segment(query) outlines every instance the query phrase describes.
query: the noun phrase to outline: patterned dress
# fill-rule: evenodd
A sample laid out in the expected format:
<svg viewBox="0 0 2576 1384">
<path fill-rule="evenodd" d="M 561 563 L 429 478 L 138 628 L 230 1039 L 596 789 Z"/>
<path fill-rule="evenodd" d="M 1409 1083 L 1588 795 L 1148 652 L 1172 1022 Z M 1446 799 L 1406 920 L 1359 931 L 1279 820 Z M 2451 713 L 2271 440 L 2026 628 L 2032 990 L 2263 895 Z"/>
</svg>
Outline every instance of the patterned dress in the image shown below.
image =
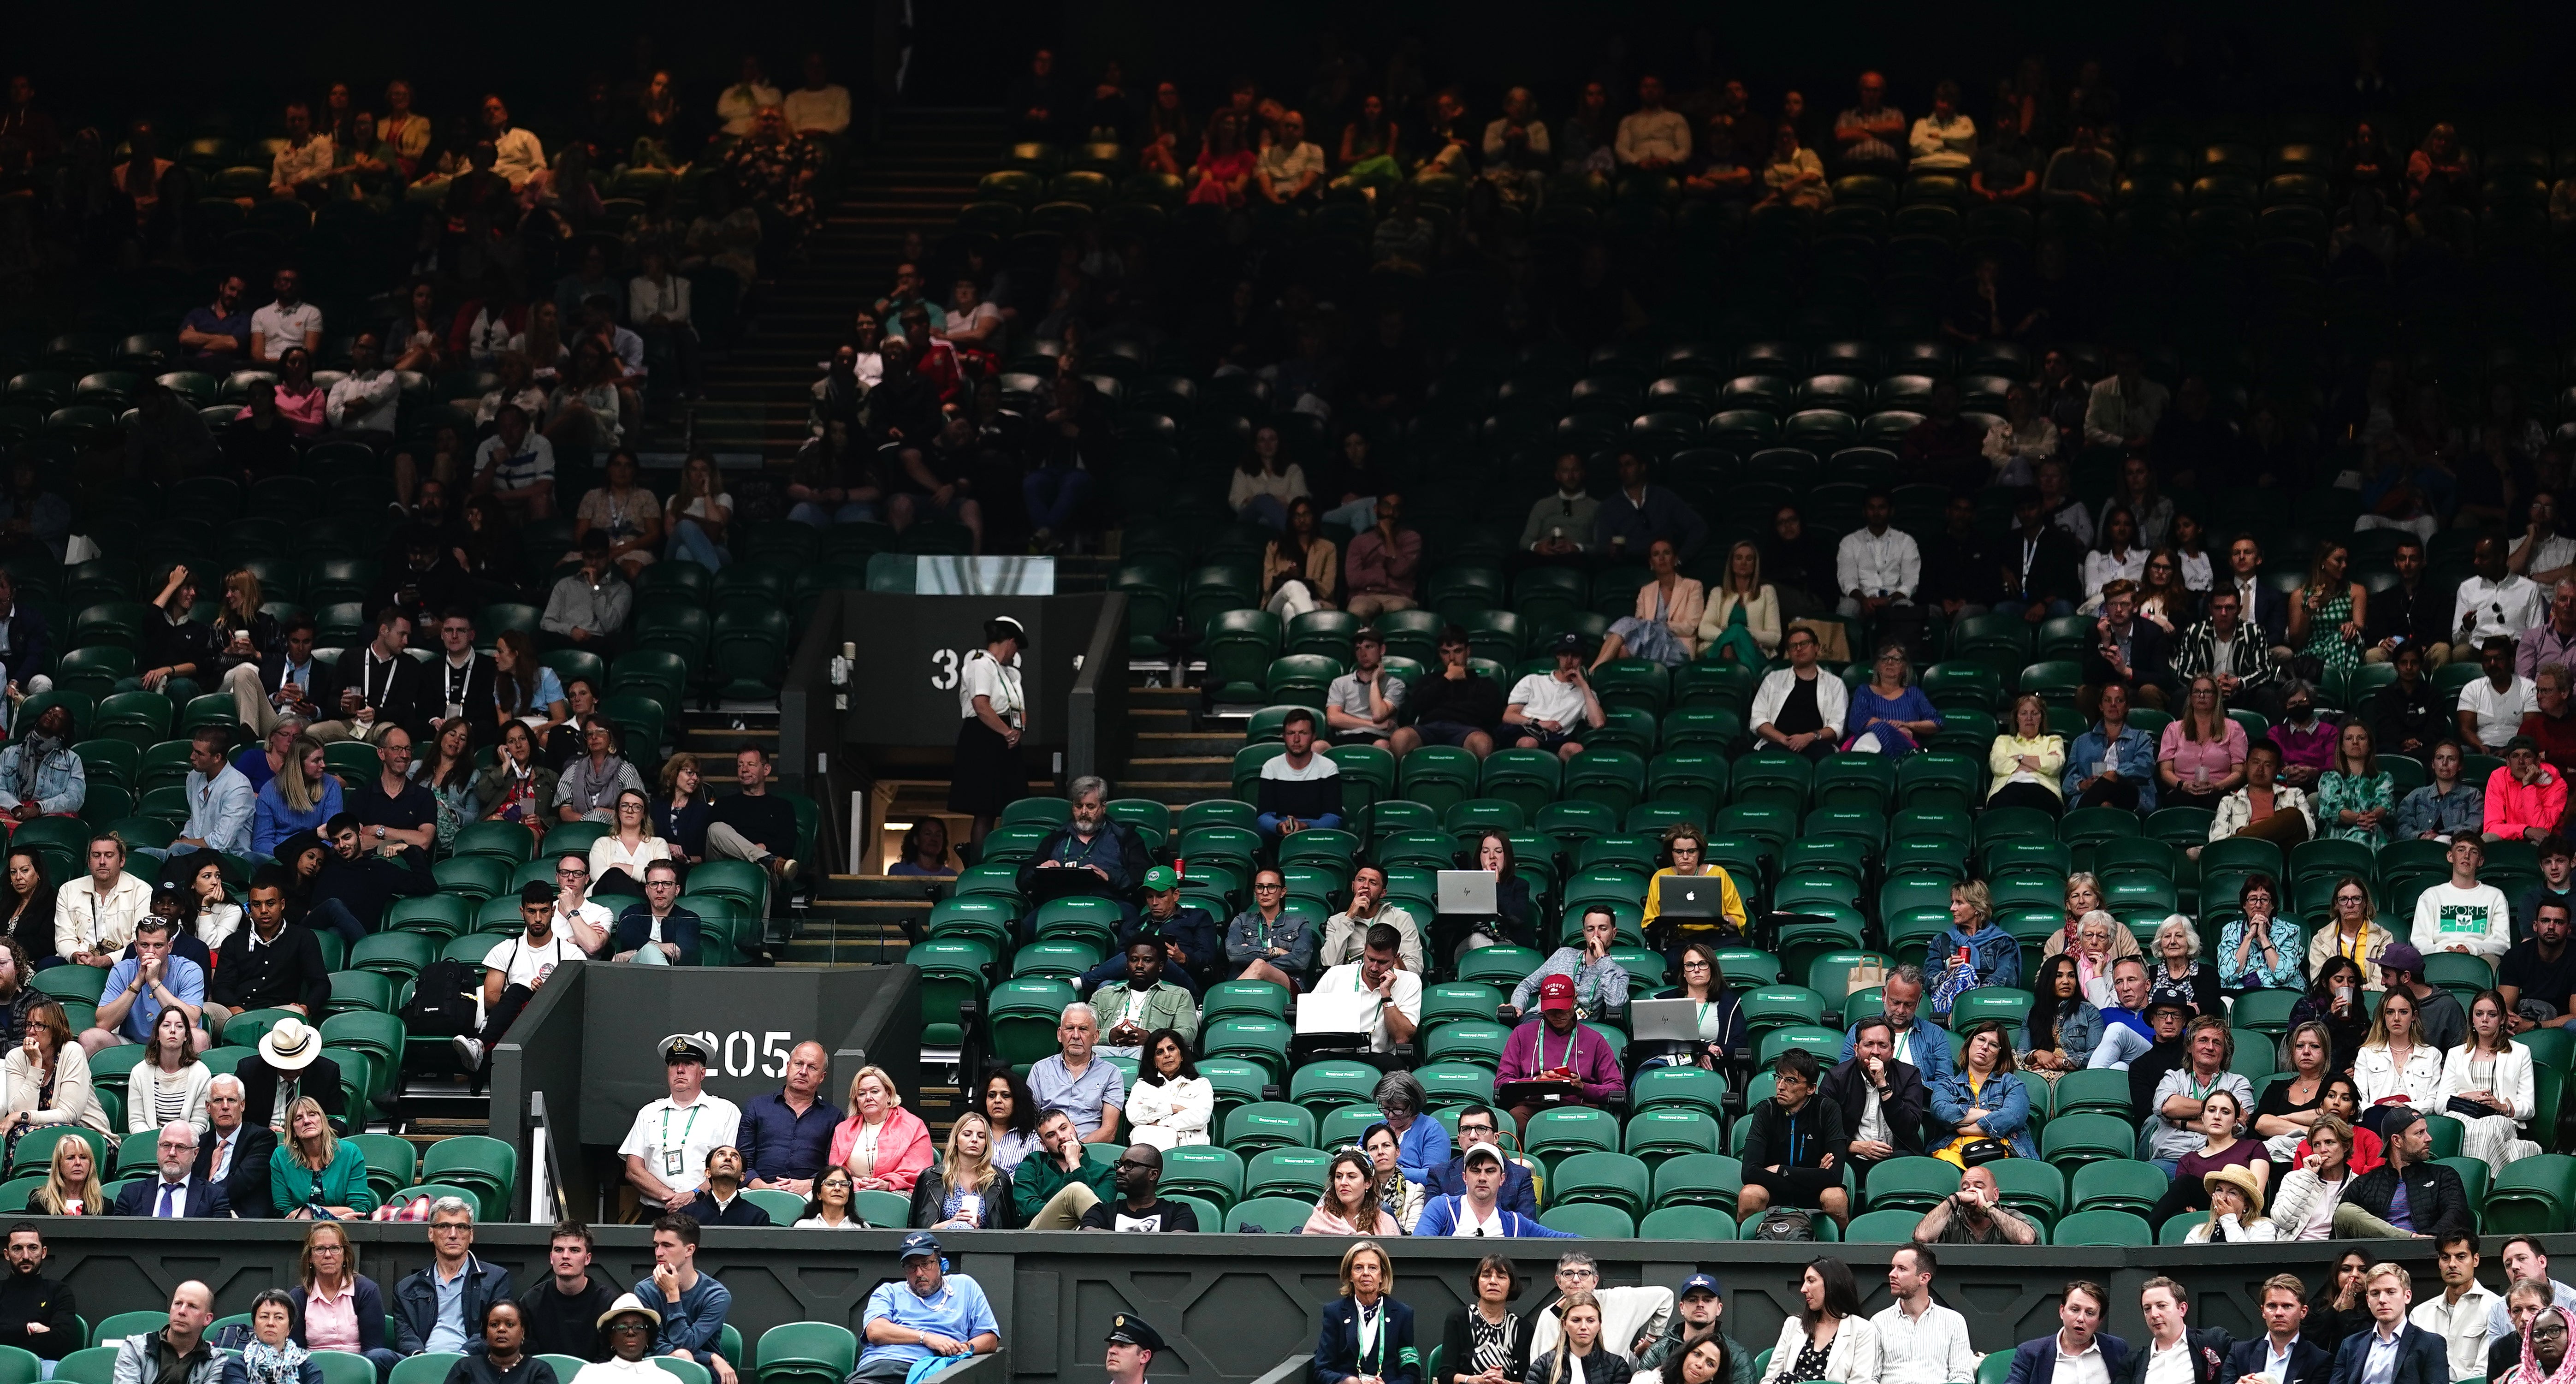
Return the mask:
<svg viewBox="0 0 2576 1384">
<path fill-rule="evenodd" d="M 2343 811 L 2364 812 L 2377 808 L 2389 811 L 2393 817 L 2395 795 L 2392 775 L 2384 772 L 2367 777 L 2331 770 L 2320 777 L 2318 788 L 2318 821 L 2320 837 L 2357 841 L 2374 846 L 2385 844 L 2389 837 L 2385 825 L 2375 829 L 2358 824 L 2340 822 Z"/>
<path fill-rule="evenodd" d="M 804 183 L 802 175 L 820 171 L 821 158 L 813 142 L 801 136 L 791 135 L 777 144 L 745 139 L 726 152 L 723 163 L 748 201 L 773 211 L 794 225 L 800 234 L 811 229 L 817 213 L 810 188 Z"/>
<path fill-rule="evenodd" d="M 2350 673 L 2362 662 L 2359 645 L 2342 634 L 2340 626 L 2353 617 L 2349 583 L 2333 596 L 2322 602 L 2309 617 L 2309 635 L 2302 653 L 2317 658 L 2327 670 Z"/>
</svg>

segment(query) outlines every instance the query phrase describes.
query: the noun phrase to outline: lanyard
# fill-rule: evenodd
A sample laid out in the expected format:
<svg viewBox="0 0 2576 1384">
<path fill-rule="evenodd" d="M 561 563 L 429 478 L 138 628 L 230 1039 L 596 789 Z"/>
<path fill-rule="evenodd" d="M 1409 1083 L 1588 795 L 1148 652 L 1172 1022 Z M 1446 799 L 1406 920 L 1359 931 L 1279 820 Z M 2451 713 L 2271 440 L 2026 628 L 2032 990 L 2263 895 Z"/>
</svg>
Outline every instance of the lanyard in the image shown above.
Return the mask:
<svg viewBox="0 0 2576 1384">
<path fill-rule="evenodd" d="M 1559 1064 L 1549 1064 L 1545 1061 L 1544 1050 L 1546 1034 L 1543 1027 L 1538 1039 L 1538 1044 L 1541 1070 L 1554 1070 L 1558 1066 L 1562 1066 L 1570 1070 L 1581 1033 L 1579 1024 L 1576 1029 L 1569 1033 L 1567 1046 L 1563 1058 Z"/>
<path fill-rule="evenodd" d="M 1373 1355 L 1380 1355 L 1383 1306 L 1375 1307 L 1356 1303 L 1357 1363 L 1366 1371 Z"/>
<path fill-rule="evenodd" d="M 683 1128 L 680 1144 L 675 1146 L 671 1143 L 668 1129 L 670 1109 L 666 1108 L 661 1114 L 661 1143 L 666 1150 L 676 1147 L 685 1148 L 693 1130 L 695 1120 L 702 1109 L 702 1105 L 694 1104 L 689 1109 L 689 1117 Z"/>
</svg>

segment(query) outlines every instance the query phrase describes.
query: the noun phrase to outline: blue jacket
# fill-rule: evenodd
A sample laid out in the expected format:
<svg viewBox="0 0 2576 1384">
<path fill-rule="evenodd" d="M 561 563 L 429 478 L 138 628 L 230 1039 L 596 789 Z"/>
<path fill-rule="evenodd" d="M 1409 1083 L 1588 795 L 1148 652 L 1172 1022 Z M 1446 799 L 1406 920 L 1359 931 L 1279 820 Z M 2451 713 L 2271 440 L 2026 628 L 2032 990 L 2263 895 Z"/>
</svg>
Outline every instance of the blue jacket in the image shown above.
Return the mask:
<svg viewBox="0 0 2576 1384">
<path fill-rule="evenodd" d="M 2139 812 L 2152 812 L 2156 806 L 2158 786 L 2155 776 L 2155 739 L 2135 727 L 2126 727 L 2121 737 L 2117 753 L 2117 768 L 2123 780 L 2139 785 Z M 2071 803 L 2080 795 L 2080 781 L 2094 776 L 2109 744 L 2099 723 L 2076 738 L 2068 753 L 2062 783 L 2065 798 Z"/>
<path fill-rule="evenodd" d="M 30 768 L 24 763 L 27 747 L 23 741 L 0 752 L 0 808 L 13 808 L 32 800 L 45 816 L 78 813 L 86 800 L 85 764 L 65 745 L 46 755 Z"/>
<path fill-rule="evenodd" d="M 1972 937 L 1954 924 L 1928 945 L 1924 967 L 1927 977 L 1935 977 L 1948 969 L 1951 958 L 1961 946 L 1967 948 L 1981 986 L 2019 988 L 2022 984 L 2020 943 L 2009 932 L 1989 921 Z"/>
<path fill-rule="evenodd" d="M 1528 1168 L 1507 1160 L 1504 1164 L 1505 1180 L 1497 1195 L 1497 1206 L 1534 1221 L 1538 1213 L 1535 1196 L 1533 1175 Z M 1464 1196 L 1463 1155 L 1432 1168 L 1424 1181 L 1427 1198 Z"/>
<path fill-rule="evenodd" d="M 2333 1356 L 2303 1335 L 2292 1346 L 2281 1384 L 2325 1384 L 2333 1365 Z M 2269 1337 L 2259 1335 L 2251 1339 L 2234 1343 L 2228 1351 L 2222 1377 L 2231 1381 L 2265 1371 L 2269 1357 Z"/>
<path fill-rule="evenodd" d="M 1283 912 L 1276 922 L 1265 928 L 1257 909 L 1246 909 L 1230 922 L 1226 936 L 1225 949 L 1230 971 L 1238 971 L 1254 959 L 1261 958 L 1271 946 L 1285 949 L 1287 956 L 1272 959 L 1280 970 L 1301 977 L 1312 971 L 1320 940 L 1315 929 L 1301 917 Z"/>
<path fill-rule="evenodd" d="M 326 775 L 314 809 L 299 814 L 285 802 L 279 790 L 279 780 L 273 778 L 260 788 L 255 804 L 252 848 L 255 853 L 273 855 L 281 842 L 298 832 L 309 831 L 318 832 L 326 822 L 343 809 L 343 790 L 338 778 Z"/>
<path fill-rule="evenodd" d="M 1931 1085 L 1932 1119 L 1945 1141 L 1972 1108 L 1981 1107 L 1993 1112 L 1980 1123 L 1989 1135 L 2006 1140 L 2016 1157 L 2035 1158 L 2040 1154 L 2029 1129 L 2030 1096 L 2018 1072 L 1996 1072 L 1987 1077 L 1982 1095 L 1971 1090 L 1965 1072 L 1951 1072 Z"/>
<path fill-rule="evenodd" d="M 1920 1072 L 1927 1087 L 1931 1088 L 1952 1071 L 1952 1062 L 1948 1033 L 1918 1015 L 1912 1031 L 1913 1049 L 1910 1054 L 1900 1053 L 1899 1058 L 1907 1061 Z M 1837 1062 L 1850 1060 L 1856 1054 L 1856 1036 L 1858 1025 L 1857 1021 L 1846 1032 L 1845 1041 Z"/>
<path fill-rule="evenodd" d="M 694 912 L 675 903 L 671 913 L 663 919 L 663 940 L 674 944 L 680 949 L 679 966 L 700 965 L 702 920 Z M 651 905 L 640 901 L 628 906 L 615 922 L 611 946 L 613 954 L 638 950 L 651 933 Z"/>
<path fill-rule="evenodd" d="M 438 1320 L 438 1294 L 432 1277 L 436 1271 L 433 1263 L 397 1281 L 390 1313 L 394 1334 L 393 1349 L 405 1356 L 421 1354 Z M 479 1350 L 482 1345 L 482 1325 L 487 1307 L 495 1300 L 516 1298 L 509 1270 L 469 1254 L 464 1273 L 460 1306 L 469 1350 Z"/>
<path fill-rule="evenodd" d="M 2102 1039 L 2105 1021 L 2101 1012 L 2088 1001 L 2077 999 L 2075 1013 L 2058 1022 L 2055 1047 L 2061 1049 L 2080 1066 L 2087 1062 Z M 2037 1050 L 2039 1028 L 2046 1021 L 2041 1008 L 2035 1005 L 2026 1023 L 2020 1049 L 2025 1052 Z"/>
<path fill-rule="evenodd" d="M 2016 1346 L 2005 1384 L 2052 1384 L 2058 1346 L 2057 1335 L 2053 1333 Z M 2130 1350 L 2125 1341 L 2109 1334 L 2099 1334 L 2094 1339 L 2102 1352 L 2109 1376 L 2116 1380 L 2126 1365 Z"/>
<path fill-rule="evenodd" d="M 2447 1384 L 2449 1370 L 2445 1339 L 2409 1323 L 2402 1328 L 2397 1342 L 2397 1357 L 2388 1384 Z M 2366 1329 L 2345 1338 L 2336 1352 L 2330 1378 L 2331 1384 L 2361 1384 L 2366 1366 L 2368 1349 L 2377 1331 Z"/>
<path fill-rule="evenodd" d="M 191 811 L 180 835 L 204 841 L 209 849 L 235 854 L 248 854 L 257 791 L 243 774 L 226 764 L 211 782 L 211 794 L 207 777 L 192 768 L 185 784 Z"/>
<path fill-rule="evenodd" d="M 1124 981 L 1127 977 L 1124 948 L 1140 936 L 1158 936 L 1179 947 L 1190 959 L 1186 967 L 1167 963 L 1164 977 L 1190 991 L 1194 999 L 1201 995 L 1207 978 L 1220 974 L 1219 962 L 1224 953 L 1222 933 L 1215 919 L 1202 908 L 1182 904 L 1171 918 L 1158 920 L 1142 913 L 1119 928 L 1119 947 L 1083 977 L 1079 993 L 1090 994 L 1101 985 Z"/>
<path fill-rule="evenodd" d="M 1463 1194 L 1436 1196 L 1428 1199 L 1413 1234 L 1417 1236 L 1449 1236 L 1456 1230 L 1458 1209 L 1463 1203 Z M 1498 1197 L 1498 1212 L 1507 1238 L 1582 1238 L 1576 1235 L 1546 1227 L 1534 1219 L 1504 1208 Z"/>
<path fill-rule="evenodd" d="M 1360 1359 L 1356 1302 L 1347 1296 L 1328 1301 L 1321 1309 L 1319 1331 L 1310 1369 L 1313 1384 L 1338 1384 L 1361 1373 L 1364 1362 L 1369 1372 L 1392 1384 L 1421 1384 L 1423 1363 L 1415 1346 L 1412 1309 L 1391 1297 L 1380 1298 L 1380 1326 L 1377 1352 L 1366 1363 Z"/>
</svg>

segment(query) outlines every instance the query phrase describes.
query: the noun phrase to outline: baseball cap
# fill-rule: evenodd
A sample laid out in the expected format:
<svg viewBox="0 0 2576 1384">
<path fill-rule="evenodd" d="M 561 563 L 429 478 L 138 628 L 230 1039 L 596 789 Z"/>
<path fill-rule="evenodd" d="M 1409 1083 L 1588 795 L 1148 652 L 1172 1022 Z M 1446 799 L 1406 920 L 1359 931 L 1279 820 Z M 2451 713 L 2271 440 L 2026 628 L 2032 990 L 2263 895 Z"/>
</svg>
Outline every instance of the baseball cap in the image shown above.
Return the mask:
<svg viewBox="0 0 2576 1384">
<path fill-rule="evenodd" d="M 944 1251 L 936 1237 L 926 1232 L 915 1232 L 904 1237 L 899 1246 L 899 1262 L 922 1256 L 941 1256 Z"/>
<path fill-rule="evenodd" d="M 1691 1292 L 1704 1290 L 1722 1298 L 1724 1294 L 1721 1284 L 1711 1275 L 1703 1272 L 1692 1274 L 1680 1287 L 1676 1294 L 1676 1298 L 1687 1297 Z"/>
<path fill-rule="evenodd" d="M 1144 887 L 1150 892 L 1161 893 L 1177 887 L 1180 882 L 1180 875 L 1169 866 L 1157 866 L 1148 870 L 1144 876 Z"/>
<path fill-rule="evenodd" d="M 2385 970 L 2398 970 L 2412 973 L 2422 971 L 2424 959 L 2420 951 L 2410 943 L 2398 942 L 2385 947 L 2377 959 L 2376 964 Z"/>
<path fill-rule="evenodd" d="M 1540 1006 L 1541 1011 L 1570 1010 L 1574 1008 L 1575 986 L 1570 978 L 1560 975 L 1551 975 L 1542 981 L 1540 988 Z"/>
<path fill-rule="evenodd" d="M 1549 646 L 1550 653 L 1556 655 L 1581 655 L 1584 651 L 1585 645 L 1580 635 L 1570 631 L 1559 635 Z"/>
<path fill-rule="evenodd" d="M 2509 755 L 2520 750 L 2531 750 L 2536 754 L 2541 752 L 2541 747 L 2535 738 L 2527 735 L 2515 735 L 2508 740 L 2503 748 L 2505 754 Z"/>
<path fill-rule="evenodd" d="M 1463 1156 L 1462 1166 L 1470 1165 L 1480 1160 L 1501 1164 L 1501 1156 L 1493 1144 L 1478 1142 L 1470 1145 Z"/>
</svg>

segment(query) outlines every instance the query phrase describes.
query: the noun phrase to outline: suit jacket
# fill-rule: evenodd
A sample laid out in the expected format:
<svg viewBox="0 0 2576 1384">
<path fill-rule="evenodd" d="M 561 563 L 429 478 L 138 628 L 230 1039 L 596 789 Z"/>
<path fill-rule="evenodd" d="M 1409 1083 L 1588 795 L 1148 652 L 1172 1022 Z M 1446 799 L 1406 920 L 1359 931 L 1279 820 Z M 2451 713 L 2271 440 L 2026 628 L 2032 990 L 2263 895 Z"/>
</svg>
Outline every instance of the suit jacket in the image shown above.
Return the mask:
<svg viewBox="0 0 2576 1384">
<path fill-rule="evenodd" d="M 2324 1384 L 2333 1366 L 2333 1356 L 2303 1333 L 2293 1344 L 2288 1359 L 2285 1378 L 2278 1384 Z M 2262 1372 L 2267 1365 L 2269 1348 L 2268 1336 L 2258 1336 L 2249 1340 L 2236 1342 L 2228 1351 L 2221 1378 L 2230 1381 Z"/>
<path fill-rule="evenodd" d="M 2058 1345 L 2056 1333 L 2052 1333 L 2016 1346 L 2005 1384 L 2052 1384 Z M 2102 1352 L 2109 1376 L 2116 1384 L 2126 1372 L 2130 1349 L 2122 1338 L 2100 1333 L 2094 1339 Z"/>
<path fill-rule="evenodd" d="M 2129 662 L 2133 675 L 2131 684 L 2164 686 L 2173 680 L 2169 635 L 2150 621 L 2133 618 L 2131 625 Z M 2097 632 L 2088 631 L 2086 652 L 2083 661 L 2083 676 L 2088 685 L 2101 686 L 2116 679 L 2110 663 L 2100 655 Z"/>
<path fill-rule="evenodd" d="M 239 1063 L 236 1074 L 244 1086 L 245 1122 L 266 1127 L 273 1107 L 281 1074 L 256 1052 Z M 319 1056 L 300 1072 L 300 1091 L 313 1097 L 341 1133 L 353 1132 L 344 1108 L 341 1074 L 334 1061 L 326 1056 Z"/>
<path fill-rule="evenodd" d="M 262 692 L 265 697 L 273 699 L 284 682 L 287 664 L 285 650 L 281 647 L 264 652 L 258 664 L 258 673 Z M 306 691 L 318 709 L 322 694 L 333 692 L 336 682 L 331 666 L 317 657 L 309 663 L 306 679 Z M 336 712 L 335 706 L 329 711 Z"/>
<path fill-rule="evenodd" d="M 2449 1384 L 2449 1366 L 2445 1342 L 2440 1336 L 2407 1323 L 2398 1336 L 2397 1357 L 2389 1384 Z M 2329 1378 L 2331 1384 L 2361 1384 L 2371 1343 L 2376 1338 L 2376 1330 L 2364 1330 L 2348 1336 L 2337 1349 Z"/>
<path fill-rule="evenodd" d="M 1889 1059 L 1889 1094 L 1881 1099 L 1882 1114 L 1889 1125 L 1893 1143 L 1901 1154 L 1924 1154 L 1923 1124 L 1929 1101 L 1928 1089 L 1919 1070 L 1909 1063 Z M 1859 1130 L 1870 1087 L 1855 1056 L 1832 1067 L 1821 1080 L 1820 1095 L 1842 1108 L 1844 1129 L 1848 1132 Z"/>
<path fill-rule="evenodd" d="M 2224 1330 L 2186 1328 L 2184 1340 L 2189 1345 L 2195 1384 L 2231 1384 L 2238 1376 L 2225 1373 L 2225 1363 L 2232 1343 Z M 2153 1347 L 2151 1339 L 2142 1342 L 2129 1355 L 2124 1367 L 2112 1373 L 2112 1384 L 2144 1384 L 2144 1378 Z"/>
<path fill-rule="evenodd" d="M 1354 1299 L 1344 1296 L 1327 1302 L 1321 1310 L 1319 1332 L 1310 1368 L 1312 1384 L 1339 1384 L 1360 1372 L 1357 1309 Z M 1391 1297 L 1381 1297 L 1380 1356 L 1369 1362 L 1388 1384 L 1422 1384 L 1422 1362 L 1415 1346 L 1413 1309 Z"/>
<path fill-rule="evenodd" d="M 440 708 L 429 700 L 435 696 L 427 666 L 405 654 L 397 657 L 391 677 L 374 705 L 381 718 L 411 729 L 423 725 L 427 717 Z M 340 694 L 345 689 L 356 689 L 364 697 L 366 668 L 372 645 L 343 650 L 327 686 L 317 698 L 316 715 L 326 720 L 340 717 Z"/>
<path fill-rule="evenodd" d="M 1534 1221 L 1538 1214 L 1532 1172 L 1517 1162 L 1505 1161 L 1505 1180 L 1497 1195 L 1497 1205 Z M 1463 1178 L 1463 1154 L 1430 1169 L 1425 1185 L 1426 1196 L 1464 1196 L 1466 1189 Z"/>
<path fill-rule="evenodd" d="M 462 714 L 470 725 L 475 747 L 497 744 L 500 732 L 497 708 L 497 662 L 491 655 L 476 652 L 467 668 L 463 687 Z M 434 742 L 436 727 L 444 718 L 447 701 L 447 666 L 444 648 L 438 650 L 426 667 L 421 707 L 423 719 L 414 732 L 416 743 Z"/>
<path fill-rule="evenodd" d="M 235 1214 L 244 1218 L 273 1218 L 279 1214 L 271 1204 L 270 1163 L 278 1143 L 275 1133 L 263 1124 L 246 1120 L 238 1137 L 238 1144 L 222 1187 Z M 197 1179 L 210 1179 L 215 1143 L 211 1133 L 201 1138 L 192 1174 Z"/>
<path fill-rule="evenodd" d="M 191 1174 L 187 1184 L 185 1218 L 231 1218 L 234 1213 L 223 1189 Z M 113 1213 L 120 1216 L 151 1217 L 157 1203 L 159 1180 L 157 1175 L 132 1180 L 118 1194 Z M 260 1174 L 265 1178 L 267 1171 L 263 1163 Z"/>
</svg>

